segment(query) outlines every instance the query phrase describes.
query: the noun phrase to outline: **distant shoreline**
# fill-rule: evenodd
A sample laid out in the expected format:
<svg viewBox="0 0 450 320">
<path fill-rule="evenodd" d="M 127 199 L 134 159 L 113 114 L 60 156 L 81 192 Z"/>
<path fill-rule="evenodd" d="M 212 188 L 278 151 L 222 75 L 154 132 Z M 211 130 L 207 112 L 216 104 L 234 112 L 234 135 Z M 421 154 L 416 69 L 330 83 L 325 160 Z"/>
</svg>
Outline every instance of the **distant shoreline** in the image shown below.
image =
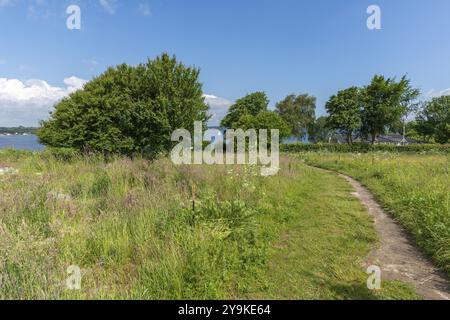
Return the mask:
<svg viewBox="0 0 450 320">
<path fill-rule="evenodd" d="M 0 127 L 0 136 L 11 136 L 30 135 L 35 135 L 37 132 L 38 128 L 32 127 L 26 127 L 21 126 L 17 127 Z"/>
<path fill-rule="evenodd" d="M 35 135 L 35 133 L 12 133 L 14 134 L 8 133 L 0 133 L 0 136 L 26 136 Z"/>
</svg>

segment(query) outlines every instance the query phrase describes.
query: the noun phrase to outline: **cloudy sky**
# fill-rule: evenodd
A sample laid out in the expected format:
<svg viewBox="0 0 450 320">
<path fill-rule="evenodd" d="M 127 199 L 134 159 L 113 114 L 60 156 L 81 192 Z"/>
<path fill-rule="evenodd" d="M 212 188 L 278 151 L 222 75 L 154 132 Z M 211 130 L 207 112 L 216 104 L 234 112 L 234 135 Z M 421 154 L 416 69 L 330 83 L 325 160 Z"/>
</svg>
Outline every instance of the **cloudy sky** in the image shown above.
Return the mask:
<svg viewBox="0 0 450 320">
<path fill-rule="evenodd" d="M 271 107 L 288 94 L 306 92 L 318 97 L 318 114 L 324 114 L 324 105 L 329 96 L 348 86 L 367 84 L 375 73 L 399 77 L 406 73 L 422 91 L 424 98 L 450 94 L 450 43 L 447 39 L 450 31 L 450 1 L 446 0 L 348 0 L 344 1 L 326 0 L 231 0 L 225 1 L 191 0 L 0 0 L 0 126 L 37 125 L 39 120 L 46 119 L 54 104 L 112 65 L 124 62 L 134 65 L 163 52 L 174 54 L 185 63 L 201 68 L 201 80 L 204 84 L 205 99 L 211 107 L 212 125 L 218 124 L 232 102 L 246 94 L 255 91 L 266 91 L 271 101 Z M 366 23 L 368 6 L 375 2 L 381 7 L 382 30 L 368 30 Z M 69 30 L 66 25 L 68 7 L 74 4 L 81 8 L 81 30 Z"/>
</svg>

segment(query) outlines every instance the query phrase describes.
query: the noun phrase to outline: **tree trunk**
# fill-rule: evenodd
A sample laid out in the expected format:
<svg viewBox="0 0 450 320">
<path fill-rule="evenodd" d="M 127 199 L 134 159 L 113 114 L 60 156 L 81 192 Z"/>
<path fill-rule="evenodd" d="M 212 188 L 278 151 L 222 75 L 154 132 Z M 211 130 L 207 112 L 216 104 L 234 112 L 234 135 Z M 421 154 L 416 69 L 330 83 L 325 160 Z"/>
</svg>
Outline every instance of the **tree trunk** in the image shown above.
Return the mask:
<svg viewBox="0 0 450 320">
<path fill-rule="evenodd" d="M 377 135 L 374 133 L 371 134 L 372 138 L 372 145 L 375 145 L 375 143 Z"/>
</svg>

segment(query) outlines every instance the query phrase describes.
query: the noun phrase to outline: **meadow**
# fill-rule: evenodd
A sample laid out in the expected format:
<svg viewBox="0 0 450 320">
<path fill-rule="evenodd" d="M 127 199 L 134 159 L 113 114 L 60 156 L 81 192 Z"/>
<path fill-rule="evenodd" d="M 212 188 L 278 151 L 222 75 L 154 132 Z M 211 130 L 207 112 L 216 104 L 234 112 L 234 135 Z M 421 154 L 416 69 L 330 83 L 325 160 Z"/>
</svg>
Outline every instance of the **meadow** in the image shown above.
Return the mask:
<svg viewBox="0 0 450 320">
<path fill-rule="evenodd" d="M 389 212 L 410 232 L 419 246 L 436 264 L 450 275 L 450 156 L 446 153 L 417 153 L 403 154 L 383 152 L 373 152 L 361 154 L 320 152 L 306 152 L 298 156 L 308 164 L 340 172 L 349 175 L 358 180 L 368 187 Z"/>
<path fill-rule="evenodd" d="M 377 237 L 371 220 L 362 204 L 352 196 L 350 186 L 340 177 L 307 166 L 298 159 L 283 156 L 280 174 L 272 177 L 260 177 L 260 168 L 253 166 L 174 166 L 166 157 L 151 162 L 144 159 L 112 158 L 106 159 L 100 156 L 55 155 L 46 151 L 36 153 L 0 150 L 0 166 L 11 168 L 0 176 L 0 299 L 7 299 L 331 299 L 419 299 L 410 286 L 397 282 L 384 282 L 381 290 L 375 292 L 366 288 L 367 275 L 363 266 L 368 253 L 377 243 Z M 72 290 L 66 285 L 71 265 L 82 269 L 81 290 Z"/>
</svg>

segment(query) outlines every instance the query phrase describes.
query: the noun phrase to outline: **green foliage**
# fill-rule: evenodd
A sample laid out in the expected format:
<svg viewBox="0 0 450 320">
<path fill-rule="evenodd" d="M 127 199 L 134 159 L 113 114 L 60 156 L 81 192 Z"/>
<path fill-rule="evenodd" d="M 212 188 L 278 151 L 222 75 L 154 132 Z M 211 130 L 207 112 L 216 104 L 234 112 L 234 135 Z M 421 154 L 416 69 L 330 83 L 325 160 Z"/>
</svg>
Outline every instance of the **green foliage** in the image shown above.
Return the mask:
<svg viewBox="0 0 450 320">
<path fill-rule="evenodd" d="M 262 92 L 257 92 L 246 95 L 242 98 L 237 100 L 230 108 L 226 117 L 222 120 L 221 125 L 227 128 L 231 128 L 235 122 L 239 121 L 240 118 L 245 115 L 250 115 L 255 116 L 261 112 L 267 111 L 269 102 L 266 93 Z"/>
<path fill-rule="evenodd" d="M 403 130 L 403 125 L 409 115 L 417 109 L 418 103 L 415 101 L 420 94 L 419 90 L 412 87 L 409 80 L 404 76 L 398 82 L 393 78 L 386 78 L 380 75 L 375 75 L 368 86 L 361 88 L 353 87 L 340 91 L 335 95 L 330 98 L 326 105 L 326 109 L 329 115 L 328 120 L 328 127 L 346 135 L 348 143 L 352 143 L 353 137 L 356 134 L 365 138 L 369 137 L 374 145 L 378 136 L 388 131 L 395 132 L 399 132 Z"/>
<path fill-rule="evenodd" d="M 289 136 L 291 132 L 289 126 L 285 122 L 279 115 L 274 112 L 269 111 L 265 111 L 260 113 L 255 116 L 249 115 L 244 115 L 236 122 L 232 126 L 233 129 L 243 129 L 244 131 L 250 129 L 255 129 L 257 130 L 264 129 L 268 130 L 269 136 L 270 138 L 270 130 L 275 129 L 279 129 L 280 138 L 285 138 Z"/>
<path fill-rule="evenodd" d="M 415 124 L 414 128 L 416 132 L 427 140 L 432 139 L 439 143 L 443 144 L 450 143 L 450 96 L 441 96 L 443 97 L 434 98 L 430 101 L 425 103 L 423 108 L 418 115 Z"/>
<path fill-rule="evenodd" d="M 293 134 L 298 137 L 303 138 L 306 134 L 310 132 L 315 120 L 316 98 L 307 94 L 296 95 L 292 94 L 276 104 L 276 111 L 285 121 L 290 127 Z"/>
<path fill-rule="evenodd" d="M 361 128 L 361 118 L 362 96 L 361 90 L 355 86 L 347 89 L 340 91 L 335 95 L 332 96 L 326 104 L 326 109 L 329 115 L 327 122 L 329 128 L 343 132 L 347 137 L 347 141 L 352 144 L 353 140 L 353 134 Z"/>
<path fill-rule="evenodd" d="M 315 143 L 326 142 L 328 142 L 334 131 L 330 129 L 328 125 L 328 117 L 323 116 L 318 118 L 314 121 L 314 123 L 310 132 L 309 140 Z"/>
<path fill-rule="evenodd" d="M 127 155 L 144 154 L 155 154 L 169 150 L 172 144 L 170 140 L 172 132 L 181 127 L 193 132 L 194 121 L 207 121 L 207 107 L 202 96 L 202 86 L 199 81 L 199 69 L 184 66 L 166 53 L 155 59 L 135 67 L 124 64 L 109 69 L 104 73 L 86 84 L 84 88 L 72 94 L 57 105 L 49 120 L 42 122 L 38 135 L 41 142 L 48 146 L 61 148 L 71 148 L 81 151 L 94 151 L 109 154 L 123 154 Z"/>
<path fill-rule="evenodd" d="M 368 86 L 364 88 L 362 98 L 363 103 L 362 114 L 361 113 L 362 125 L 361 132 L 366 136 L 370 136 L 373 144 L 378 136 L 385 132 L 387 128 L 396 124 L 400 121 L 401 117 L 407 113 L 408 109 L 408 104 L 414 97 L 414 95 L 418 95 L 418 90 L 412 89 L 409 80 L 404 77 L 398 82 L 391 78 L 386 78 L 380 75 L 376 75 Z"/>
<path fill-rule="evenodd" d="M 330 144 L 326 143 L 310 144 L 294 143 L 296 144 L 289 144 L 281 145 L 280 150 L 285 152 L 294 153 L 313 151 L 335 152 L 350 153 L 386 152 L 393 153 L 441 153 L 446 154 L 450 153 L 450 145 L 422 144 L 401 146 L 391 145 L 380 145 L 382 144 L 373 145 L 361 143 L 347 144 Z"/>
</svg>

